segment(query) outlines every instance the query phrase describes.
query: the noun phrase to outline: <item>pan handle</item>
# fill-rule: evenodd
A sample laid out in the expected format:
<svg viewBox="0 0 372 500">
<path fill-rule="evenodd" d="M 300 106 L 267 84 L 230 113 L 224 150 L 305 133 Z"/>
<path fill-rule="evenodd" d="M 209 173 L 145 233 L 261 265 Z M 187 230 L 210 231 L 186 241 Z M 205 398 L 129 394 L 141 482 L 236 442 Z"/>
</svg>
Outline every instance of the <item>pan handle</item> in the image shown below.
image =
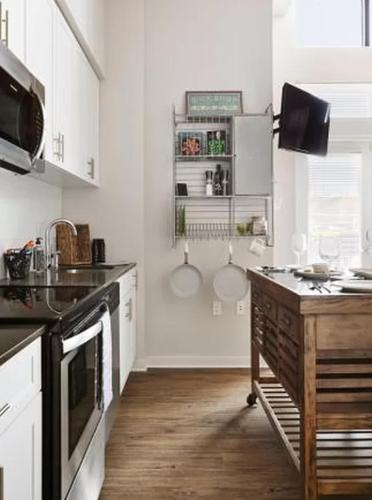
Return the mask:
<svg viewBox="0 0 372 500">
<path fill-rule="evenodd" d="M 233 263 L 233 246 L 231 240 L 229 242 L 229 259 L 228 263 L 231 264 Z"/>
<path fill-rule="evenodd" d="M 189 246 L 188 241 L 185 241 L 184 250 L 184 264 L 188 264 L 189 262 Z"/>
</svg>

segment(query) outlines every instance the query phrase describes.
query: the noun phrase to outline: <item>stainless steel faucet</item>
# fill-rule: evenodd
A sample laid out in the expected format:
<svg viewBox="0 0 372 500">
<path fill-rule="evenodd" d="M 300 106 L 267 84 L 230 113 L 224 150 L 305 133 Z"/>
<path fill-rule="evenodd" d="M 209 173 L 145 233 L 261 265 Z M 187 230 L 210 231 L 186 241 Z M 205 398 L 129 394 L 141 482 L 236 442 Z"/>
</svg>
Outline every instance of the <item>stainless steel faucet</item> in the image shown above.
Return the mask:
<svg viewBox="0 0 372 500">
<path fill-rule="evenodd" d="M 52 266 L 51 241 L 50 240 L 51 236 L 51 232 L 54 227 L 60 224 L 65 224 L 70 226 L 73 235 L 77 237 L 77 231 L 76 227 L 73 222 L 63 218 L 59 218 L 50 222 L 46 228 L 45 233 L 45 264 L 48 271 Z M 56 262 L 56 268 L 58 265 L 58 259 Z"/>
</svg>

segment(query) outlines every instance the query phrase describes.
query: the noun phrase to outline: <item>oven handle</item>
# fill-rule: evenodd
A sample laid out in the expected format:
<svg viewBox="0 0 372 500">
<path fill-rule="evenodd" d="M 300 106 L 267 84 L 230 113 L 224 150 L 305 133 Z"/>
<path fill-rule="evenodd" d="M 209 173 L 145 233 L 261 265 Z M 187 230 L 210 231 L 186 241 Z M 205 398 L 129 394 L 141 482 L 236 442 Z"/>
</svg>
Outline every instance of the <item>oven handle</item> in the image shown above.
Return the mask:
<svg viewBox="0 0 372 500">
<path fill-rule="evenodd" d="M 85 330 L 77 335 L 69 339 L 63 341 L 62 344 L 63 354 L 66 354 L 72 351 L 85 344 L 94 338 L 102 332 L 103 325 L 101 320 L 94 325 Z"/>
</svg>

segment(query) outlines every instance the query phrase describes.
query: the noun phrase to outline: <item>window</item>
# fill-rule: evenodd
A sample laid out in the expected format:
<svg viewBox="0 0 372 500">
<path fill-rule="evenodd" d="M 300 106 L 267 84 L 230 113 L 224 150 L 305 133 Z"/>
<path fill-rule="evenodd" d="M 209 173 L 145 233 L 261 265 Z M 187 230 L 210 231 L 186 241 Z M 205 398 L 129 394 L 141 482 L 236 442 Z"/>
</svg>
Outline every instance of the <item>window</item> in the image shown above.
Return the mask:
<svg viewBox="0 0 372 500">
<path fill-rule="evenodd" d="M 302 84 L 301 87 L 305 90 L 327 101 L 331 104 L 331 118 L 368 118 L 372 117 L 372 84 L 367 83 L 363 84 L 356 83 L 342 84 L 316 83 L 318 84 Z"/>
<path fill-rule="evenodd" d="M 333 152 L 324 158 L 311 156 L 307 158 L 308 193 L 307 214 L 307 230 L 309 246 L 309 262 L 315 262 L 319 260 L 319 235 L 332 232 L 338 235 L 340 242 L 340 256 L 338 265 L 345 268 L 360 266 L 360 255 L 362 231 L 362 180 L 363 154 L 359 152 Z"/>
<path fill-rule="evenodd" d="M 370 45 L 370 4 L 371 0 L 297 0 L 296 11 L 296 16 L 297 34 L 299 45 L 306 47 L 358 47 Z"/>
</svg>

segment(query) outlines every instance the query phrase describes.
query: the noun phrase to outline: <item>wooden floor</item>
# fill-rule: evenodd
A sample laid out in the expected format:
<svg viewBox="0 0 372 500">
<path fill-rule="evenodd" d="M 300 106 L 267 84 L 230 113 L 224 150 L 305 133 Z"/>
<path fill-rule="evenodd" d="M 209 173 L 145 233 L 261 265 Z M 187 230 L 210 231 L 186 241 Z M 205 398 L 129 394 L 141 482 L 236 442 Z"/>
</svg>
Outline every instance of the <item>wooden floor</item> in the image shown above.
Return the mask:
<svg viewBox="0 0 372 500">
<path fill-rule="evenodd" d="M 246 408 L 245 401 L 249 388 L 249 374 L 245 371 L 209 370 L 205 371 L 156 371 L 132 374 L 127 386 L 108 448 L 106 478 L 100 500 L 199 500 L 301 500 L 299 476 L 289 463 L 288 459 L 261 408 Z"/>
</svg>

